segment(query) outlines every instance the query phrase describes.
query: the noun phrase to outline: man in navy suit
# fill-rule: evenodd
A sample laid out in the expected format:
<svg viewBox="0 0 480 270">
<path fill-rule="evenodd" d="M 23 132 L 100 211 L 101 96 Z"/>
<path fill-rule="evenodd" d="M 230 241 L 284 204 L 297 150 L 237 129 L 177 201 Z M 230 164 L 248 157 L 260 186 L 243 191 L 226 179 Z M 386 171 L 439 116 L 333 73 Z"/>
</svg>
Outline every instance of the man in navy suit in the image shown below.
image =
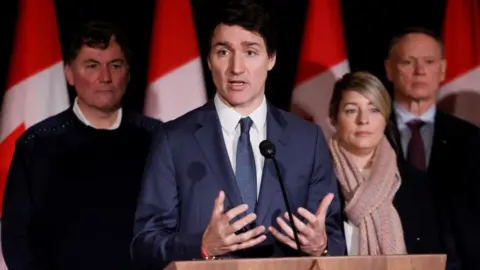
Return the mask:
<svg viewBox="0 0 480 270">
<path fill-rule="evenodd" d="M 276 56 L 275 46 L 269 21 L 269 15 L 254 1 L 240 0 L 229 4 L 219 15 L 211 34 L 208 62 L 217 91 L 214 100 L 168 123 L 158 131 L 147 165 L 135 221 L 135 237 L 132 243 L 132 256 L 135 263 L 140 269 L 159 269 L 171 262 L 180 260 L 295 256 L 300 255 L 321 256 L 326 254 L 345 255 L 345 244 L 341 226 L 341 213 L 336 180 L 325 139 L 319 127 L 271 105 L 265 98 L 265 83 L 268 71 L 274 67 Z M 266 138 L 276 146 L 276 155 L 296 221 L 302 253 L 297 252 L 292 231 L 290 227 L 280 186 L 272 160 L 266 159 L 260 154 L 259 145 Z"/>
</svg>

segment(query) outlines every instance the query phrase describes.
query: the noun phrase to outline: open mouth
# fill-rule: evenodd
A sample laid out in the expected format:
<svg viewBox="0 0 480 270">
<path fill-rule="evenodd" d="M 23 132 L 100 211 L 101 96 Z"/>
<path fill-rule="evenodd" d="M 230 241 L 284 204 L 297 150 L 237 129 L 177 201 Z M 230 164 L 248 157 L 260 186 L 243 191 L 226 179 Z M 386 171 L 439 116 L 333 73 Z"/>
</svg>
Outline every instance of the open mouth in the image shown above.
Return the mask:
<svg viewBox="0 0 480 270">
<path fill-rule="evenodd" d="M 238 91 L 243 91 L 246 87 L 247 83 L 246 81 L 238 80 L 229 80 L 228 83 L 228 85 L 231 90 Z"/>
<path fill-rule="evenodd" d="M 231 85 L 236 86 L 242 86 L 246 84 L 246 82 L 241 80 L 230 80 L 227 82 Z"/>
</svg>

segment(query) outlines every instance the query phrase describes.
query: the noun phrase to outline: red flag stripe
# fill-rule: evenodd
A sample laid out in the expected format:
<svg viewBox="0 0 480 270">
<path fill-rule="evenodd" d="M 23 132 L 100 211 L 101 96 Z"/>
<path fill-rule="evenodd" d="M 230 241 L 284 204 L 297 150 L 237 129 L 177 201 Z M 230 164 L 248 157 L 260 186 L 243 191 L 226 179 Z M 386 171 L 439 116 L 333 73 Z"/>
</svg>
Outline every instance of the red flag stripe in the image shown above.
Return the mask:
<svg viewBox="0 0 480 270">
<path fill-rule="evenodd" d="M 25 130 L 25 126 L 22 124 L 15 129 L 7 138 L 0 143 L 0 194 L 2 194 L 2 200 L 0 200 L 0 210 L 3 209 L 3 194 L 8 177 L 8 173 L 12 158 L 14 153 L 16 140 Z"/>
<path fill-rule="evenodd" d="M 62 60 L 61 47 L 58 37 L 58 31 L 55 13 L 54 1 L 48 0 L 20 0 L 19 7 L 19 16 L 15 34 L 14 43 L 7 85 L 7 90 L 21 81 L 30 76 L 49 67 Z"/>
<path fill-rule="evenodd" d="M 445 83 L 449 82 L 453 79 L 476 67 L 480 66 L 480 10 L 477 0 L 449 0 L 447 4 L 443 32 L 443 38 L 445 45 L 445 51 L 447 62 L 447 69 Z"/>
<path fill-rule="evenodd" d="M 0 147 L 0 214 L 2 209 L 3 194 L 11 161 L 15 148 L 16 141 L 28 127 L 50 116 L 68 108 L 68 93 L 63 74 L 61 49 L 55 12 L 54 1 L 48 0 L 21 0 L 19 4 L 19 12 L 10 65 L 7 84 L 7 91 L 4 96 L 2 107 L 0 113 L 0 132 L 1 136 Z"/>
<path fill-rule="evenodd" d="M 343 24 L 340 0 L 310 0 L 306 20 L 299 64 L 296 81 L 297 84 L 304 81 L 325 71 L 337 64 L 345 60 L 347 57 L 343 32 Z"/>
<path fill-rule="evenodd" d="M 199 56 L 192 10 L 189 0 L 179 0 L 175 1 L 157 1 L 152 37 L 152 45 L 150 57 L 150 64 L 148 76 L 148 83 L 151 83 L 160 77 L 190 61 Z"/>
</svg>

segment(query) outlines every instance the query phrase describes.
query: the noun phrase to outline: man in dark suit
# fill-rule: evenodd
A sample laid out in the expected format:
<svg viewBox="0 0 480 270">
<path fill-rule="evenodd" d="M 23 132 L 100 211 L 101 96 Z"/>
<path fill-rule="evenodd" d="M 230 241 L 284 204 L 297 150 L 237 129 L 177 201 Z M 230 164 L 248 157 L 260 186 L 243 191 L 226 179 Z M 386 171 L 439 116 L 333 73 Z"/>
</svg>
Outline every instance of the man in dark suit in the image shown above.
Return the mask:
<svg viewBox="0 0 480 270">
<path fill-rule="evenodd" d="M 431 211 L 438 211 L 442 226 L 443 236 L 446 244 L 453 253 L 449 257 L 449 265 L 455 264 L 463 269 L 480 269 L 474 253 L 479 242 L 479 233 L 473 224 L 478 224 L 478 217 L 472 214 L 478 211 L 475 205 L 467 202 L 473 198 L 478 197 L 478 190 L 471 194 L 470 189 L 478 180 L 474 173 L 478 171 L 480 144 L 479 129 L 473 125 L 437 109 L 436 98 L 441 83 L 445 77 L 446 65 L 442 41 L 431 32 L 425 29 L 417 28 L 407 29 L 392 40 L 385 66 L 387 76 L 394 86 L 394 113 L 392 117 L 395 141 L 399 148 L 400 162 L 405 162 L 428 174 L 433 180 L 432 190 L 435 200 L 435 209 Z M 454 253 L 458 253 L 457 259 Z"/>
<path fill-rule="evenodd" d="M 133 260 L 140 269 L 159 269 L 172 261 L 181 260 L 227 258 L 278 257 L 299 255 L 294 244 L 292 231 L 285 218 L 286 207 L 282 197 L 281 189 L 272 160 L 264 159 L 260 153 L 259 143 L 268 138 L 276 147 L 276 157 L 279 162 L 291 206 L 296 216 L 305 222 L 296 221 L 303 255 L 320 256 L 326 254 L 345 255 L 345 243 L 341 229 L 341 217 L 337 186 L 325 139 L 319 127 L 298 118 L 294 115 L 276 108 L 265 99 L 265 83 L 268 71 L 275 65 L 275 45 L 269 23 L 269 16 L 255 1 L 233 1 L 220 12 L 211 35 L 208 62 L 217 91 L 213 100 L 177 119 L 166 124 L 165 128 L 158 131 L 147 166 L 141 195 L 136 215 L 135 236 L 132 245 Z"/>
</svg>

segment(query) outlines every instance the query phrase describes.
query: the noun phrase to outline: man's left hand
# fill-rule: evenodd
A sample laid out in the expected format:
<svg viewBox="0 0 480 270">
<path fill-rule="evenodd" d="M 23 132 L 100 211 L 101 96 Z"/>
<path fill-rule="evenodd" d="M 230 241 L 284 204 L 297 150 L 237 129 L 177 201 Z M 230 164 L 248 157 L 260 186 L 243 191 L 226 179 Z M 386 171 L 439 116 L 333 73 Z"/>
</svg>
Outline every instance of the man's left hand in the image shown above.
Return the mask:
<svg viewBox="0 0 480 270">
<path fill-rule="evenodd" d="M 294 215 L 292 215 L 298 232 L 298 236 L 302 251 L 312 256 L 321 256 L 324 252 L 327 246 L 327 237 L 325 225 L 326 214 L 329 206 L 333 199 L 334 195 L 329 193 L 321 202 L 315 214 L 310 212 L 304 208 L 300 207 L 297 213 L 307 220 L 307 225 L 301 221 Z M 279 225 L 285 234 L 281 233 L 272 226 L 269 227 L 269 231 L 273 234 L 275 238 L 294 249 L 298 250 L 292 229 L 281 216 L 276 219 Z M 290 220 L 287 212 L 283 216 L 288 220 Z"/>
</svg>

